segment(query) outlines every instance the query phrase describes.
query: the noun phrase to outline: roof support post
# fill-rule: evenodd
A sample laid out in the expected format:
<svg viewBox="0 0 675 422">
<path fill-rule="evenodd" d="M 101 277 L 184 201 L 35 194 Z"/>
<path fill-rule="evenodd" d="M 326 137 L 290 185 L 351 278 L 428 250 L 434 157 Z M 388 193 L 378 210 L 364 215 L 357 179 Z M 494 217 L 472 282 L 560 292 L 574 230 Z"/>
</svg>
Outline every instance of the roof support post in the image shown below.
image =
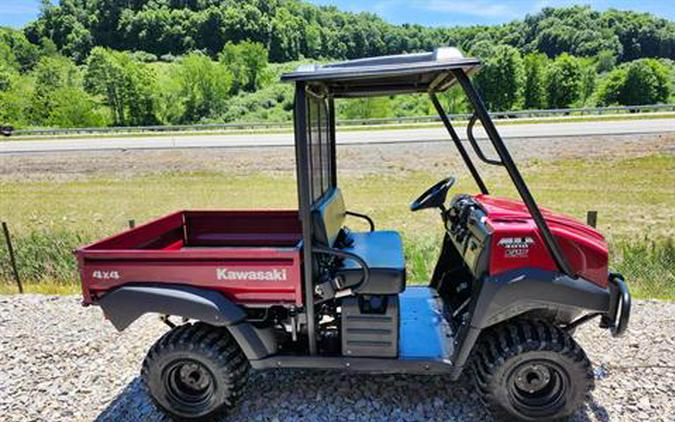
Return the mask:
<svg viewBox="0 0 675 422">
<path fill-rule="evenodd" d="M 478 171 L 467 152 L 455 130 L 446 114 L 434 91 L 428 93 L 435 108 L 445 127 L 452 139 L 461 156 L 472 175 L 481 192 L 484 194 L 488 194 L 489 192 Z"/>
<path fill-rule="evenodd" d="M 464 90 L 494 147 L 508 173 L 537 226 L 552 257 L 561 271 L 571 277 L 575 277 L 567 260 L 551 231 L 517 167 L 496 128 L 483 102 L 465 72 L 460 69 L 452 70 L 456 78 Z"/>
<path fill-rule="evenodd" d="M 336 128 L 335 105 L 334 99 L 331 93 L 328 97 L 329 128 L 329 141 L 330 145 L 331 165 L 331 174 L 332 188 L 337 187 L 337 175 L 336 152 Z"/>
<path fill-rule="evenodd" d="M 294 122 L 296 157 L 296 169 L 298 185 L 299 213 L 302 227 L 303 239 L 304 300 L 307 325 L 309 353 L 313 355 L 317 355 L 317 347 L 315 327 L 315 312 L 314 308 L 312 258 L 311 206 L 309 172 L 309 158 L 308 153 L 306 101 L 306 86 L 304 82 L 297 82 L 295 92 Z"/>
</svg>

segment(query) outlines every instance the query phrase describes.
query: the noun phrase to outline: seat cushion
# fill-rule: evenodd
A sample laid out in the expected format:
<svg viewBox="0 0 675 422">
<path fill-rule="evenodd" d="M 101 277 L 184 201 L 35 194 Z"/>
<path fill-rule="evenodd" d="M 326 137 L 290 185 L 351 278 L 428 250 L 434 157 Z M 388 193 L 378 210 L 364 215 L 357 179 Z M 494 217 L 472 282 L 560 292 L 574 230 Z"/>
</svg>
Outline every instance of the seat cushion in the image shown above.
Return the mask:
<svg viewBox="0 0 675 422">
<path fill-rule="evenodd" d="M 405 262 L 401 237 L 396 231 L 374 231 L 372 232 L 363 232 L 351 233 L 350 238 L 353 242 L 350 246 L 342 249 L 342 250 L 356 254 L 366 262 L 370 270 L 370 279 L 364 290 L 360 290 L 359 294 L 397 294 L 405 290 Z M 336 274 L 342 277 L 347 287 L 351 287 L 359 283 L 363 275 L 361 267 L 355 260 L 345 259 Z"/>
</svg>

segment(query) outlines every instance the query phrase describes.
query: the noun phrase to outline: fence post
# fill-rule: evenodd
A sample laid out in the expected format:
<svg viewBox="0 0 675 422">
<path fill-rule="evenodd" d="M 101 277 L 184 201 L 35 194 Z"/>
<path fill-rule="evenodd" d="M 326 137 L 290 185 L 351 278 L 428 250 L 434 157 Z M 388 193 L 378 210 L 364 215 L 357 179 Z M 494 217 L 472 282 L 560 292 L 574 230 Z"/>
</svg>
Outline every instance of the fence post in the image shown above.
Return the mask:
<svg viewBox="0 0 675 422">
<path fill-rule="evenodd" d="M 128 219 L 128 225 L 130 229 L 133 229 L 135 226 L 135 221 L 134 219 L 130 219 L 129 221 Z"/>
<path fill-rule="evenodd" d="M 587 213 L 587 224 L 595 229 L 597 225 L 597 211 L 591 210 L 590 209 Z"/>
<path fill-rule="evenodd" d="M 14 277 L 18 287 L 20 295 L 24 293 L 23 287 L 20 278 L 15 258 L 14 251 L 7 223 L 3 221 L 2 226 L 10 260 L 10 264 L 12 268 Z"/>
</svg>

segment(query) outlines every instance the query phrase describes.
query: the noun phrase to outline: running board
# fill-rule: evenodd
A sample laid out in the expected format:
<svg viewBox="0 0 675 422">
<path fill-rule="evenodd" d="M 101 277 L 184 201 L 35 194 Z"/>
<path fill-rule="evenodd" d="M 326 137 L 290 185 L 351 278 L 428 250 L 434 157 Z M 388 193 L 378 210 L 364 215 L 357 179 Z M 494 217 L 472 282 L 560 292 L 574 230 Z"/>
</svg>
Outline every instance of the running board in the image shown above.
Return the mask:
<svg viewBox="0 0 675 422">
<path fill-rule="evenodd" d="M 280 368 L 331 370 L 388 374 L 400 373 L 411 374 L 449 374 L 453 367 L 447 362 L 435 360 L 407 359 L 357 358 L 309 356 L 272 356 L 259 360 L 254 360 L 250 362 L 253 369 L 258 370 Z"/>
</svg>

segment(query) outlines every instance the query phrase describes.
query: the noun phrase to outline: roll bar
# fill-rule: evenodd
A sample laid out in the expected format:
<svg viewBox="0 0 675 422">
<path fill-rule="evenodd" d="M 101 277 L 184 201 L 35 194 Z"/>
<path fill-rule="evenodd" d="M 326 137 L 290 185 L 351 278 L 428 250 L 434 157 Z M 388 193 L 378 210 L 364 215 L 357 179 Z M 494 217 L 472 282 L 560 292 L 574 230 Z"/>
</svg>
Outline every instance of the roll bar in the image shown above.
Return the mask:
<svg viewBox="0 0 675 422">
<path fill-rule="evenodd" d="M 429 96 L 437 112 L 457 149 L 474 179 L 480 190 L 484 194 L 490 194 L 486 186 L 466 150 L 462 144 L 461 140 L 457 134 L 438 99 L 434 91 L 430 91 Z"/>
<path fill-rule="evenodd" d="M 475 112 L 471 117 L 468 124 L 467 129 L 467 136 L 477 156 L 484 162 L 488 164 L 493 165 L 504 166 L 503 162 L 499 160 L 494 160 L 486 157 L 477 142 L 473 134 L 473 130 L 478 117 Z"/>
<path fill-rule="evenodd" d="M 462 87 L 474 109 L 475 115 L 481 122 L 491 142 L 501 161 L 488 160 L 482 153 L 477 155 L 487 162 L 500 165 L 505 168 L 516 188 L 521 198 L 528 209 L 544 240 L 546 246 L 557 266 L 565 275 L 575 278 L 576 276 L 573 272 L 555 237 L 554 237 L 532 195 L 496 128 L 482 100 L 464 71 L 458 69 L 452 71 L 456 79 Z M 434 105 L 438 104 L 437 109 L 445 114 L 441 108 L 439 109 L 440 104 L 437 99 Z M 471 143 L 480 151 L 474 139 Z M 446 115 L 442 120 L 449 122 Z M 433 102 L 435 94 L 431 93 Z"/>
</svg>

